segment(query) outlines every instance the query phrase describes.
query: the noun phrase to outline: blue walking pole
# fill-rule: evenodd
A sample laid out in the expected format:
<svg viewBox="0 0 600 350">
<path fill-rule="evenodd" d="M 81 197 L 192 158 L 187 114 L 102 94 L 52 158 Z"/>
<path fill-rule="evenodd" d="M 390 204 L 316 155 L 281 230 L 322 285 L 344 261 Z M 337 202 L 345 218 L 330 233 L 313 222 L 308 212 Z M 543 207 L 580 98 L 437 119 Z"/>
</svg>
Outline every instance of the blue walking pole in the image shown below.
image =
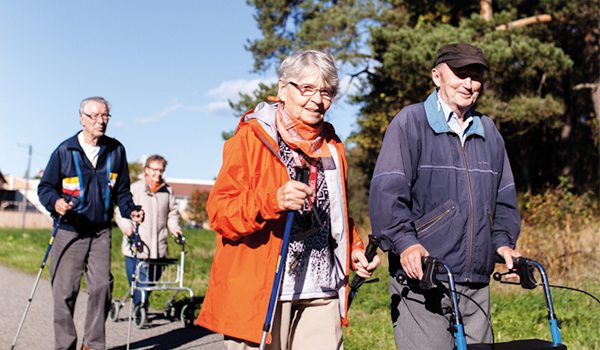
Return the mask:
<svg viewBox="0 0 600 350">
<path fill-rule="evenodd" d="M 130 346 L 131 324 L 132 319 L 133 315 L 133 305 L 134 289 L 136 281 L 137 257 L 138 250 L 139 230 L 139 223 L 135 224 L 134 244 L 134 248 L 133 259 L 134 257 L 132 279 L 130 289 L 130 308 L 128 328 L 128 336 L 127 345 L 126 349 L 129 350 Z M 141 210 L 141 207 L 137 206 L 135 210 Z"/>
<path fill-rule="evenodd" d="M 262 337 L 259 350 L 264 350 L 268 333 L 270 330 L 278 297 L 283 265 L 287 251 L 291 229 L 294 217 L 294 212 L 289 212 L 287 220 L 279 256 L 276 268 L 276 274 L 274 280 L 268 308 L 263 329 Z"/>
<path fill-rule="evenodd" d="M 274 280 L 264 325 L 263 326 L 263 332 L 260 345 L 258 350 L 264 350 L 266 344 L 267 336 L 271 328 L 275 310 L 278 299 L 282 273 L 290 237 L 291 230 L 294 218 L 294 211 L 289 211 L 286 224 L 276 268 L 276 272 Z M 308 168 L 296 166 L 296 181 L 299 181 L 308 184 L 309 179 Z"/>
<path fill-rule="evenodd" d="M 45 255 L 42 262 L 35 282 L 27 304 L 15 337 L 10 350 L 13 350 L 17 341 L 19 335 L 22 327 L 30 306 L 36 290 L 39 281 L 44 268 L 52 246 L 55 237 L 62 220 L 62 216 L 59 216 L 55 226 L 52 233 Z"/>
</svg>

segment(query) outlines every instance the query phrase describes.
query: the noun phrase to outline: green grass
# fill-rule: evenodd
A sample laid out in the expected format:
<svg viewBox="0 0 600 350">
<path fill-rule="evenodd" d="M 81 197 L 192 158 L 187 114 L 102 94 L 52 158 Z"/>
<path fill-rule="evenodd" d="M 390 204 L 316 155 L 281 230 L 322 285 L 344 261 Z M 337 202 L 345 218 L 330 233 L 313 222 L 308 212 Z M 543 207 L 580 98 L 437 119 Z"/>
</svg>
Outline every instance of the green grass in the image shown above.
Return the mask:
<svg viewBox="0 0 600 350">
<path fill-rule="evenodd" d="M 540 287 L 533 290 L 524 290 L 517 286 L 503 285 L 493 281 L 491 285 L 492 301 L 492 318 L 496 341 L 506 341 L 533 338 L 551 340 L 543 291 Z M 345 348 L 350 350 L 379 349 L 377 350 L 396 349 L 389 312 L 389 279 L 386 267 L 381 266 L 374 275 L 379 278 L 380 282 L 363 285 L 356 295 L 349 313 L 350 328 L 344 330 Z M 571 291 L 551 288 L 557 318 L 563 319 L 562 339 L 569 349 L 600 349 L 600 305 L 588 296 Z M 38 271 L 48 244 L 51 230 L 0 229 L 0 263 L 34 274 Z M 192 288 L 196 297 L 203 297 L 206 292 L 212 257 L 216 245 L 214 232 L 202 230 L 183 230 L 187 240 L 184 284 Z M 122 299 L 128 288 L 124 268 L 124 259 L 120 251 L 122 233 L 117 229 L 113 229 L 112 270 L 115 280 L 113 296 Z M 582 289 L 600 298 L 600 282 L 597 263 L 588 264 L 595 270 L 585 272 L 585 278 L 575 278 L 558 283 L 550 279 L 550 284 L 559 284 Z M 150 299 L 150 306 L 158 310 L 163 310 L 165 301 L 171 296 L 172 291 L 154 292 Z M 181 249 L 170 237 L 169 242 L 170 257 L 177 257 Z M 46 266 L 43 276 L 48 279 L 50 269 Z M 179 293 L 182 299 L 187 298 L 187 293 Z"/>
</svg>

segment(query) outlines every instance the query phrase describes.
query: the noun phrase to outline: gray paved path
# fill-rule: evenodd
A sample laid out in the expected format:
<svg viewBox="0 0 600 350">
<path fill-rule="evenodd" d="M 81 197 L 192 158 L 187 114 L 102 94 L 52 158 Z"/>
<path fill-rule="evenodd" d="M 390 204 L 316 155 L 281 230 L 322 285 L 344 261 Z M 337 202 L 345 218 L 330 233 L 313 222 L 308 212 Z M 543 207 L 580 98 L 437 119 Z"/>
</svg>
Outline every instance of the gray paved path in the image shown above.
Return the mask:
<svg viewBox="0 0 600 350">
<path fill-rule="evenodd" d="M 200 327 L 185 328 L 178 320 L 172 321 L 162 318 L 162 311 L 150 310 L 148 317 L 151 322 L 142 329 L 138 329 L 132 324 L 130 349 L 160 350 L 173 349 L 225 350 L 222 340 L 222 335 L 213 333 Z M 10 349 L 36 279 L 36 275 L 30 275 L 9 267 L 0 264 L 0 350 Z M 41 278 L 23 326 L 16 344 L 15 349 L 53 349 L 54 341 L 52 318 L 51 290 L 49 280 Z M 106 325 L 107 335 L 107 349 L 126 350 L 128 327 L 129 303 L 121 311 L 119 315 L 120 319 L 116 322 L 107 321 Z M 87 297 L 87 293 L 83 290 L 79 292 L 75 313 L 75 321 L 79 337 L 77 350 L 81 348 L 81 342 Z"/>
</svg>

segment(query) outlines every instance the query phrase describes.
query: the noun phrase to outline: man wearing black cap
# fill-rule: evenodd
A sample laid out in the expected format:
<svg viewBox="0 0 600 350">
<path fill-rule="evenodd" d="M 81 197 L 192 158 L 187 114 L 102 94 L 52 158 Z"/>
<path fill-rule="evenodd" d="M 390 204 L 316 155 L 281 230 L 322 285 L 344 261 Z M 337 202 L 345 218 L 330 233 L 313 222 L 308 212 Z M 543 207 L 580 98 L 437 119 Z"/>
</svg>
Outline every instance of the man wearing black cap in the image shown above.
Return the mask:
<svg viewBox="0 0 600 350">
<path fill-rule="evenodd" d="M 452 306 L 449 297 L 439 288 L 428 291 L 421 290 L 413 283 L 423 277 L 421 258 L 430 255 L 446 262 L 452 269 L 460 296 L 459 304 L 467 343 L 490 342 L 491 331 L 486 318 L 490 310 L 489 286 L 490 276 L 493 271 L 495 252 L 505 258 L 508 268 L 512 268 L 512 257 L 521 255 L 514 249 L 520 230 L 520 219 L 512 173 L 502 138 L 492 120 L 472 109 L 480 92 L 484 70 L 489 70 L 485 56 L 480 48 L 460 42 L 440 48 L 432 73 L 432 79 L 437 87 L 424 102 L 405 107 L 391 122 L 386 132 L 371 184 L 370 197 L 370 214 L 373 234 L 381 239 L 380 248 L 389 252 L 391 309 L 396 343 L 399 349 L 453 349 L 455 345 L 454 335 L 451 329 Z M 485 310 L 486 314 L 479 310 L 477 303 Z"/>
</svg>

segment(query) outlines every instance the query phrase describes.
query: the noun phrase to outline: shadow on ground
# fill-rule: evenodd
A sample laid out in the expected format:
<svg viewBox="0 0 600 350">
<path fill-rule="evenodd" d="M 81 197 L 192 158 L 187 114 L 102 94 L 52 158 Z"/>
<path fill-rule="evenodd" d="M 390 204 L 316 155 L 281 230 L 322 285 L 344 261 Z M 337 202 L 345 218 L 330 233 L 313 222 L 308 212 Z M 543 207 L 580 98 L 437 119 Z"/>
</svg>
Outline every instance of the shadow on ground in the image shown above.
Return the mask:
<svg viewBox="0 0 600 350">
<path fill-rule="evenodd" d="M 130 343 L 130 349 L 142 348 L 149 350 L 165 350 L 182 347 L 187 344 L 204 337 L 214 334 L 213 332 L 199 326 L 195 326 L 187 328 L 180 328 L 155 336 L 134 342 Z M 125 350 L 126 346 L 111 347 L 111 350 Z"/>
</svg>

